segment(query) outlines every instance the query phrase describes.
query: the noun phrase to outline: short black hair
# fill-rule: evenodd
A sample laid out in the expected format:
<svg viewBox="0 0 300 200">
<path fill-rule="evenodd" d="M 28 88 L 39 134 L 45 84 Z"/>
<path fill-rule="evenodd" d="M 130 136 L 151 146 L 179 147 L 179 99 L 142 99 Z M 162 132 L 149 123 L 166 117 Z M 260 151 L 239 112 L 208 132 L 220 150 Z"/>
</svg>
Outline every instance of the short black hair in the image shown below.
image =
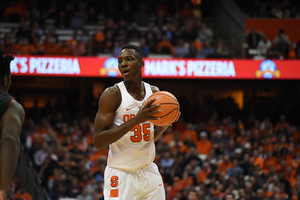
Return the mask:
<svg viewBox="0 0 300 200">
<path fill-rule="evenodd" d="M 123 46 L 121 50 L 122 51 L 124 49 L 133 49 L 138 53 L 139 59 L 141 59 L 142 61 L 143 56 L 141 55 L 143 55 L 142 51 L 140 47 L 132 44 L 128 44 L 124 46 Z"/>
<path fill-rule="evenodd" d="M 15 59 L 14 58 L 13 55 L 7 55 L 3 57 L 4 54 L 1 50 L 0 53 L 0 77 L 2 82 L 5 76 L 9 76 L 11 72 L 10 69 L 10 62 Z"/>
</svg>

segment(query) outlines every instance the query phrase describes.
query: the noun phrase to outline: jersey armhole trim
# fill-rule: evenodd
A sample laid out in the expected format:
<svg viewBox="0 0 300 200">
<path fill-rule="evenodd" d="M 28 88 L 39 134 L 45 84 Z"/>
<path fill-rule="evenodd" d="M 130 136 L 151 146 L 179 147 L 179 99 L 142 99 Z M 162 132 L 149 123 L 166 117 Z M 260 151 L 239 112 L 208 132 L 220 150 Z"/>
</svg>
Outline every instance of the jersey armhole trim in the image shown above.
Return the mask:
<svg viewBox="0 0 300 200">
<path fill-rule="evenodd" d="M 120 92 L 121 101 L 119 106 L 118 107 L 115 112 L 115 116 L 117 116 L 119 113 L 120 107 L 121 109 L 122 101 L 122 93 L 120 88 L 116 83 L 116 85 Z"/>
<path fill-rule="evenodd" d="M 7 107 L 7 109 L 8 109 L 12 101 L 12 100 L 16 100 L 16 98 L 14 96 L 10 101 Z"/>
</svg>

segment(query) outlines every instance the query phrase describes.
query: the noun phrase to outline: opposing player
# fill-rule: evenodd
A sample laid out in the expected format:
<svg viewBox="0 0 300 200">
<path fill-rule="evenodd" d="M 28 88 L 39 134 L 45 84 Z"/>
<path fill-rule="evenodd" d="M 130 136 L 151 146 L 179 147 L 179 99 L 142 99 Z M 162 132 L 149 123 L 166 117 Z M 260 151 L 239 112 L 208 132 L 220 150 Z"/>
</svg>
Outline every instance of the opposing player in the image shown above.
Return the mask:
<svg viewBox="0 0 300 200">
<path fill-rule="evenodd" d="M 9 89 L 11 83 L 10 62 L 15 58 L 9 54 L 4 57 L 2 52 L 0 55 L 0 79 L 1 77 L 0 86 L 0 132 L 1 136 L 0 153 L 0 200 L 6 200 L 10 189 L 11 182 L 18 159 L 19 154 L 20 150 L 20 134 L 25 115 L 24 109 L 12 96 L 7 93 Z"/>
<path fill-rule="evenodd" d="M 150 106 L 156 99 L 147 102 L 143 107 L 143 102 L 147 100 L 150 95 L 160 90 L 158 88 L 142 81 L 142 68 L 144 64 L 142 57 L 142 51 L 138 46 L 132 45 L 125 45 L 122 49 L 118 59 L 118 66 L 124 80 L 105 90 L 101 96 L 99 102 L 99 108 L 95 119 L 94 136 L 94 145 L 98 150 L 109 145 L 109 151 L 107 165 L 105 173 L 104 196 L 106 200 L 112 199 L 125 200 L 137 200 L 142 199 L 161 200 L 165 200 L 165 194 L 163 182 L 157 166 L 153 162 L 155 155 L 155 147 L 154 143 L 168 127 L 156 127 L 148 120 L 157 118 L 151 116 L 161 110 L 152 111 L 159 106 L 157 104 Z"/>
</svg>

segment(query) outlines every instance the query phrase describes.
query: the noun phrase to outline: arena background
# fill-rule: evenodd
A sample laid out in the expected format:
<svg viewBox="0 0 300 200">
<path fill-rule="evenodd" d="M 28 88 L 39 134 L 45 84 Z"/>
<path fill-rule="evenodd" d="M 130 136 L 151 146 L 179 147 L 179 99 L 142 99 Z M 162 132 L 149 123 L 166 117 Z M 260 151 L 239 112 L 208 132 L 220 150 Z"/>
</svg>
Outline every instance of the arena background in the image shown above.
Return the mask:
<svg viewBox="0 0 300 200">
<path fill-rule="evenodd" d="M 153 48 L 149 50 L 143 59 L 149 59 L 149 63 L 156 61 L 185 61 L 215 63 L 219 62 L 226 63 L 226 67 L 217 75 L 213 73 L 199 75 L 195 70 L 190 77 L 186 74 L 180 75 L 180 66 L 176 68 L 177 75 L 168 75 L 166 71 L 157 72 L 168 65 L 155 65 L 157 71 L 144 72 L 144 80 L 174 94 L 180 102 L 182 115 L 181 119 L 170 128 L 161 139 L 156 142 L 157 154 L 155 161 L 161 169 L 168 200 L 193 200 L 188 194 L 191 190 L 195 190 L 199 200 L 223 199 L 226 193 L 234 193 L 236 198 L 241 200 L 284 199 L 299 199 L 300 183 L 300 121 L 299 117 L 300 77 L 300 57 L 299 53 L 300 39 L 300 3 L 295 0 L 284 1 L 270 0 L 264 2 L 254 1 L 217 0 L 181 1 L 132 1 L 121 3 L 117 1 L 67 1 L 63 3 L 56 1 L 35 2 L 18 0 L 0 3 L 1 17 L 0 25 L 1 47 L 4 53 L 14 54 L 16 58 L 13 64 L 11 88 L 9 92 L 26 108 L 26 117 L 21 136 L 22 147 L 9 199 L 32 199 L 36 200 L 53 199 L 102 199 L 103 172 L 107 150 L 95 151 L 89 141 L 92 135 L 93 120 L 97 111 L 98 99 L 104 89 L 122 80 L 118 75 L 109 72 L 115 65 L 105 65 L 105 61 L 116 56 L 120 46 L 125 43 L 142 44 L 149 31 L 148 24 L 153 24 L 153 30 L 158 38 Z M 84 29 L 88 31 L 88 39 L 83 52 L 81 47 L 73 46 L 67 54 L 61 54 L 61 49 L 48 52 L 33 53 L 27 45 L 35 42 L 30 32 L 37 29 L 35 33 L 40 47 L 48 48 L 44 41 L 52 37 L 56 38 L 55 44 L 61 46 L 74 38 L 74 32 L 78 32 L 76 45 L 82 42 Z M 33 65 L 29 58 L 40 59 L 45 58 L 58 59 L 78 59 L 81 73 L 90 70 L 85 74 L 66 72 L 43 71 L 41 63 Z M 264 55 L 256 45 L 250 44 L 249 32 L 254 26 L 259 34 L 266 36 L 271 43 Z M 122 40 L 122 34 L 116 36 L 110 41 L 101 40 L 101 36 L 108 37 L 109 22 L 113 21 L 115 29 L 119 30 L 123 18 L 127 20 L 128 34 L 133 34 Z M 184 45 L 171 40 L 171 49 L 169 44 L 161 51 L 157 48 L 163 37 L 171 32 L 174 36 L 178 27 L 182 30 L 180 37 L 184 39 Z M 274 39 L 282 28 L 289 37 L 291 43 L 277 46 Z M 200 147 L 203 130 L 212 145 L 209 152 L 203 153 Z M 59 17 L 62 11 L 76 22 L 62 25 Z M 207 55 L 202 54 L 208 40 L 215 53 Z M 89 46 L 89 41 L 99 42 L 95 34 L 100 32 L 100 47 Z M 226 74 L 231 61 L 234 66 L 235 74 Z M 8 11 L 10 6 L 14 8 L 21 8 L 19 15 Z M 138 22 L 137 32 L 131 32 L 134 20 Z M 191 23 L 197 36 L 186 31 Z M 27 28 L 22 31 L 18 29 L 25 20 Z M 227 169 L 224 163 L 227 154 L 230 159 Z M 212 170 L 208 172 L 203 170 L 207 162 Z M 266 60 L 275 61 L 270 65 L 261 65 Z M 97 59 L 102 59 L 99 66 L 88 63 L 97 63 Z M 167 31 L 170 24 L 174 25 L 172 31 Z M 149 16 L 143 16 L 140 10 L 146 12 Z M 212 66 L 210 72 L 220 69 Z M 225 46 L 218 46 L 220 39 Z M 214 64 L 207 64 L 203 71 Z M 27 41 L 26 45 L 22 44 L 24 37 Z M 27 58 L 24 62 L 18 62 L 23 58 Z M 95 8 L 96 14 L 89 10 Z M 29 12 L 21 11 L 26 7 Z M 79 11 L 78 18 L 73 16 Z M 51 35 L 51 29 L 57 32 Z M 30 71 L 32 65 L 37 68 Z M 211 31 L 204 32 L 207 27 Z M 82 23 L 82 27 L 75 26 Z M 218 48 L 225 50 L 219 52 Z M 37 22 L 37 27 L 32 26 Z"/>
</svg>

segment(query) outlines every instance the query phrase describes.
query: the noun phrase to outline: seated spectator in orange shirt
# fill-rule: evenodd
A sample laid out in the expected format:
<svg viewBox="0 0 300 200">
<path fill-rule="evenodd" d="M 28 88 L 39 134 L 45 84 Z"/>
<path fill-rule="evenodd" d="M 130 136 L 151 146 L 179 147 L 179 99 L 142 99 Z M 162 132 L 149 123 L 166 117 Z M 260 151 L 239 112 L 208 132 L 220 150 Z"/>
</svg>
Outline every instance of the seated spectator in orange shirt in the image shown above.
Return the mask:
<svg viewBox="0 0 300 200">
<path fill-rule="evenodd" d="M 173 56 L 175 52 L 174 50 L 174 46 L 172 44 L 169 40 L 167 35 L 163 35 L 163 36 L 160 42 L 158 43 L 157 48 L 157 52 L 161 54 L 169 54 Z"/>
<path fill-rule="evenodd" d="M 172 152 L 177 151 L 181 153 L 189 153 L 190 151 L 190 149 L 181 141 L 177 139 L 176 140 L 176 135 L 175 138 L 175 142 L 173 146 L 171 147 L 170 151 Z"/>
<path fill-rule="evenodd" d="M 22 55 L 30 55 L 31 50 L 32 46 L 29 43 L 27 39 L 28 38 L 22 38 L 19 44 L 16 44 L 14 47 L 15 54 Z"/>
<path fill-rule="evenodd" d="M 173 184 L 171 185 L 169 194 L 168 194 L 166 199 L 173 199 L 176 195 L 176 193 L 182 189 L 182 187 L 181 189 L 179 185 L 180 181 L 180 178 L 177 176 L 176 175 L 173 179 Z"/>
<path fill-rule="evenodd" d="M 207 133 L 205 131 L 201 131 L 203 132 L 200 132 L 200 140 L 197 142 L 196 147 L 198 150 L 200 154 L 204 154 L 207 155 L 212 148 L 212 144 L 210 140 L 207 139 Z"/>
<path fill-rule="evenodd" d="M 294 157 L 291 161 L 292 167 L 294 169 L 298 169 L 300 162 L 300 152 L 296 152 L 295 156 Z"/>
<path fill-rule="evenodd" d="M 262 144 L 263 150 L 265 153 L 269 151 L 273 151 L 273 144 L 271 142 L 271 138 L 269 137 L 265 137 L 267 138 L 263 139 Z"/>
<path fill-rule="evenodd" d="M 60 50 L 57 55 L 63 55 L 67 56 L 72 55 L 72 50 L 70 46 L 71 45 L 68 45 L 67 41 L 62 41 L 61 45 L 60 46 Z"/>
<path fill-rule="evenodd" d="M 224 155 L 223 161 L 220 163 L 219 162 L 218 169 L 218 173 L 225 172 L 227 175 L 228 173 L 228 172 L 232 167 L 233 165 L 231 161 L 230 160 L 228 155 Z"/>
<path fill-rule="evenodd" d="M 286 121 L 286 117 L 285 115 L 281 115 L 280 117 L 280 121 L 275 124 L 274 130 L 275 134 L 281 127 L 285 129 L 289 128 L 290 126 L 290 124 Z"/>
<path fill-rule="evenodd" d="M 188 170 L 185 170 L 182 175 L 182 177 L 180 181 L 179 182 L 179 188 L 181 188 L 182 189 L 187 187 L 188 188 L 192 186 L 193 186 L 194 182 L 193 181 L 193 176 L 190 175 Z"/>
<path fill-rule="evenodd" d="M 286 141 L 286 136 L 282 136 L 278 142 L 277 142 L 275 146 L 277 151 L 281 151 L 285 149 L 286 149 L 286 152 L 289 148 L 289 145 Z"/>
<path fill-rule="evenodd" d="M 67 44 L 71 47 L 69 48 L 72 48 L 77 44 L 78 36 L 77 32 L 75 30 L 74 32 L 71 39 L 67 40 Z"/>
<path fill-rule="evenodd" d="M 261 138 L 263 137 L 263 132 L 260 128 L 260 122 L 257 120 L 255 120 L 254 125 L 250 130 L 250 139 L 256 141 L 257 141 Z"/>
<path fill-rule="evenodd" d="M 232 127 L 228 124 L 228 122 L 227 118 L 224 118 L 222 121 L 221 127 L 223 127 L 221 128 L 227 130 L 229 135 L 232 137 L 234 137 L 234 131 Z"/>
<path fill-rule="evenodd" d="M 42 55 L 44 54 L 44 50 L 40 44 L 39 43 L 38 39 L 35 37 L 33 39 L 33 44 L 31 45 L 30 52 L 31 55 Z"/>
<path fill-rule="evenodd" d="M 247 142 L 248 142 L 248 138 L 246 134 L 245 129 L 239 129 L 239 135 L 236 139 L 236 143 L 238 143 L 240 147 L 244 147 Z"/>
<path fill-rule="evenodd" d="M 289 182 L 292 187 L 294 186 L 292 186 L 294 182 L 296 179 L 295 180 L 296 176 L 295 177 L 296 173 L 296 170 L 295 170 L 290 166 L 288 167 L 287 167 L 284 173 L 285 178 L 288 182 L 289 180 Z"/>
<path fill-rule="evenodd" d="M 215 124 L 213 119 L 212 119 L 208 120 L 208 121 L 205 127 L 203 128 L 210 133 L 214 132 L 218 130 L 218 128 Z"/>
<path fill-rule="evenodd" d="M 16 194 L 14 195 L 13 200 L 32 200 L 32 197 L 29 193 L 28 194 L 24 185 L 20 185 L 20 191 Z"/>
<path fill-rule="evenodd" d="M 275 155 L 275 160 L 274 164 L 275 172 L 279 172 L 281 169 L 282 168 L 281 163 L 281 158 L 278 154 L 276 157 Z"/>
<path fill-rule="evenodd" d="M 44 49 L 44 54 L 47 55 L 57 55 L 60 51 L 60 45 L 57 44 L 56 42 L 57 42 L 55 38 L 53 37 L 51 37 L 47 40 L 48 41 L 42 44 L 42 48 Z"/>
<path fill-rule="evenodd" d="M 9 6 L 6 7 L 3 14 L 10 22 L 19 22 L 21 18 L 21 16 L 25 13 L 26 9 L 27 8 L 23 5 L 25 4 L 16 3 L 16 1 L 11 1 Z"/>
<path fill-rule="evenodd" d="M 192 140 L 196 145 L 197 141 L 197 133 L 193 127 L 193 124 L 192 123 L 188 123 L 186 127 L 186 130 L 181 133 L 181 141 L 185 142 L 187 140 L 187 136 L 190 135 Z"/>
<path fill-rule="evenodd" d="M 263 163 L 263 167 L 262 171 L 264 174 L 268 174 L 270 169 L 270 166 L 274 166 L 275 164 L 275 160 L 276 158 L 274 156 L 272 151 L 270 149 L 267 153 L 267 157 L 264 159 Z"/>
<path fill-rule="evenodd" d="M 73 46 L 72 53 L 72 55 L 77 56 L 82 56 L 86 54 L 86 48 L 83 42 L 83 41 L 78 40 L 75 46 Z"/>
<path fill-rule="evenodd" d="M 261 171 L 263 168 L 263 160 L 260 156 L 259 158 L 259 154 L 258 150 L 254 150 L 253 152 L 254 162 L 254 166 L 259 166 L 260 168 Z"/>
<path fill-rule="evenodd" d="M 205 182 L 207 179 L 209 175 L 212 171 L 209 163 L 206 161 L 205 163 L 204 161 L 202 168 L 203 166 L 202 170 L 199 171 L 197 175 L 197 182 L 198 184 L 201 183 Z"/>
</svg>

